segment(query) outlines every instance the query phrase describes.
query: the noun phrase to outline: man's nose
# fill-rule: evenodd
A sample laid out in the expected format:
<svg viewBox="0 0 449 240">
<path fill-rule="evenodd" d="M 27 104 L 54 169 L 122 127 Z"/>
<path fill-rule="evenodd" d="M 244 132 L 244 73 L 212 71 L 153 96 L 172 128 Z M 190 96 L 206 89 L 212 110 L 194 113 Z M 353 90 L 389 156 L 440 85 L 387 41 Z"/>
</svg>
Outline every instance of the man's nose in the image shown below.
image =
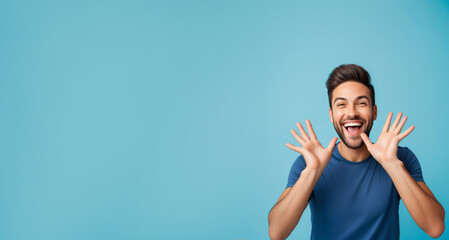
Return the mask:
<svg viewBox="0 0 449 240">
<path fill-rule="evenodd" d="M 358 113 L 356 109 L 355 105 L 351 105 L 346 109 L 348 109 L 347 114 L 348 117 L 353 118 L 359 115 L 358 114 Z"/>
</svg>

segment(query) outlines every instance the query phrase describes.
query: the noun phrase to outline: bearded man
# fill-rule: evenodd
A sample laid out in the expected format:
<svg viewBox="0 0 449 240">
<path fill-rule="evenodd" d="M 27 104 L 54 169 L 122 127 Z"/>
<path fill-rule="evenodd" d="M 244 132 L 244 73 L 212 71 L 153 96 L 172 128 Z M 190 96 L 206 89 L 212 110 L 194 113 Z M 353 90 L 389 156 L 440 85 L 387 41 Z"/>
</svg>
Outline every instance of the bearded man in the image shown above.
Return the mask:
<svg viewBox="0 0 449 240">
<path fill-rule="evenodd" d="M 326 83 L 328 91 L 330 120 L 341 140 L 337 143 L 338 138 L 333 138 L 325 149 L 317 139 L 310 121 L 306 120 L 308 135 L 302 125 L 297 123 L 300 135 L 293 129 L 291 133 L 302 147 L 287 143 L 287 147 L 301 154 L 294 163 L 291 169 L 286 188 L 268 215 L 270 239 L 286 239 L 297 225 L 305 208 L 310 203 L 312 226 L 311 239 L 317 240 L 354 239 L 399 239 L 399 201 L 402 200 L 416 224 L 431 237 L 436 238 L 444 232 L 444 209 L 424 181 L 419 161 L 410 149 L 398 146 L 399 142 L 406 137 L 414 130 L 414 125 L 402 131 L 407 119 L 402 113 L 398 114 L 392 124 L 393 113 L 389 113 L 377 142 L 373 144 L 368 137 L 374 121 L 377 117 L 377 109 L 374 90 L 369 73 L 358 65 L 351 64 L 340 66 L 333 70 Z"/>
</svg>

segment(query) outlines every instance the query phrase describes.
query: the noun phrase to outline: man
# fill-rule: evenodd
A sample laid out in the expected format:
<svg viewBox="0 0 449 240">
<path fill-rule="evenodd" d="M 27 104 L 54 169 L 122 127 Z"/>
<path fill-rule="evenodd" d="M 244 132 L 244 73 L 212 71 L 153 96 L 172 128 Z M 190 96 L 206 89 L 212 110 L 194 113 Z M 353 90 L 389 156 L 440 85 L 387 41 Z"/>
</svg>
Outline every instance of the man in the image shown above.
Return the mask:
<svg viewBox="0 0 449 240">
<path fill-rule="evenodd" d="M 333 138 L 327 148 L 322 147 L 314 132 L 310 121 L 306 120 L 308 135 L 300 123 L 296 123 L 301 135 L 291 129 L 292 134 L 302 147 L 287 143 L 287 147 L 301 154 L 292 166 L 287 186 L 268 216 L 269 234 L 272 239 L 286 239 L 296 226 L 304 210 L 310 201 L 312 225 L 311 239 L 399 239 L 399 219 L 398 214 L 399 202 L 401 198 L 417 225 L 431 237 L 436 238 L 444 232 L 444 209 L 424 182 L 420 165 L 415 155 L 407 148 L 398 146 L 399 142 L 414 130 L 414 125 L 403 131 L 401 131 L 407 119 L 400 112 L 391 125 L 393 113 L 389 114 L 377 142 L 373 144 L 368 137 L 373 123 L 377 116 L 377 107 L 375 103 L 374 91 L 368 72 L 360 66 L 351 64 L 338 66 L 330 75 L 326 85 L 328 89 L 330 119 L 342 142 L 336 143 L 338 138 Z"/>
</svg>

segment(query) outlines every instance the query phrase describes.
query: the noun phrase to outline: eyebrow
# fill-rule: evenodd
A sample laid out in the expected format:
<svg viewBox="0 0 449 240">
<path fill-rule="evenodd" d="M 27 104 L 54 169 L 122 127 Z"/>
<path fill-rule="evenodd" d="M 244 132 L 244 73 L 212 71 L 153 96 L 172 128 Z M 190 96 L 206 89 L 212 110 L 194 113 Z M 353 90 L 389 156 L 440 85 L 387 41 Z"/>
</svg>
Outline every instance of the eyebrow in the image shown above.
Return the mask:
<svg viewBox="0 0 449 240">
<path fill-rule="evenodd" d="M 365 99 L 369 102 L 369 98 L 366 96 L 358 96 L 356 99 L 356 100 Z M 341 97 L 336 98 L 334 101 L 334 105 L 336 101 L 341 100 L 345 101 L 348 99 Z"/>
</svg>

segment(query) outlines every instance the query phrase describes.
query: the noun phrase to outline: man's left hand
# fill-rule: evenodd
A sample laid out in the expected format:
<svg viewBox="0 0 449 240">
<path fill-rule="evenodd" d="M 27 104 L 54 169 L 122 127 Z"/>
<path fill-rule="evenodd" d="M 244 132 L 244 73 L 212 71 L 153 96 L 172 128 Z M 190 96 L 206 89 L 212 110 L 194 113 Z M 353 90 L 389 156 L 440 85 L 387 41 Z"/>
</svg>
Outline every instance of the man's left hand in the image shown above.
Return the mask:
<svg viewBox="0 0 449 240">
<path fill-rule="evenodd" d="M 407 117 L 403 117 L 401 121 L 402 113 L 399 113 L 391 126 L 390 125 L 392 119 L 393 113 L 390 112 L 385 123 L 377 142 L 373 144 L 365 133 L 361 133 L 361 137 L 367 147 L 368 150 L 371 154 L 381 165 L 385 167 L 385 164 L 392 163 L 398 161 L 397 155 L 397 151 L 399 142 L 407 136 L 414 130 L 415 126 L 411 126 L 406 130 L 404 132 L 400 133 L 404 125 L 407 120 Z"/>
</svg>

